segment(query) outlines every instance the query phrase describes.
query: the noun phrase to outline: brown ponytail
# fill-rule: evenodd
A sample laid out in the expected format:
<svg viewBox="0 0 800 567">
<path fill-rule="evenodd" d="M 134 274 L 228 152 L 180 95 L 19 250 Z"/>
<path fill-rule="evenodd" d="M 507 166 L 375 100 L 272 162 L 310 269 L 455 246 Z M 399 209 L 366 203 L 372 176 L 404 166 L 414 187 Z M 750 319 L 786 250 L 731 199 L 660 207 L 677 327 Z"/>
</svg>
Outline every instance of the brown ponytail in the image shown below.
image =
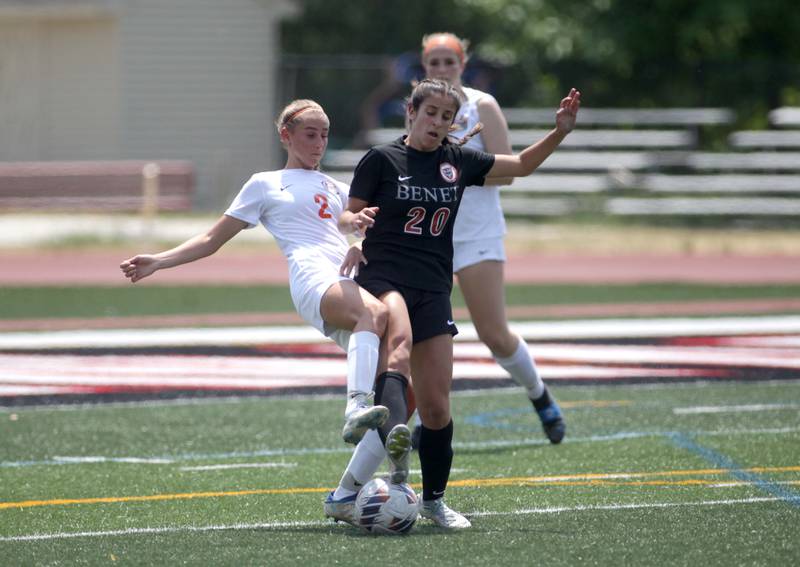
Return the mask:
<svg viewBox="0 0 800 567">
<path fill-rule="evenodd" d="M 455 143 L 460 146 L 462 146 L 475 136 L 479 134 L 484 128 L 484 126 L 481 122 L 477 122 L 464 136 L 459 139 L 455 140 Z"/>
</svg>

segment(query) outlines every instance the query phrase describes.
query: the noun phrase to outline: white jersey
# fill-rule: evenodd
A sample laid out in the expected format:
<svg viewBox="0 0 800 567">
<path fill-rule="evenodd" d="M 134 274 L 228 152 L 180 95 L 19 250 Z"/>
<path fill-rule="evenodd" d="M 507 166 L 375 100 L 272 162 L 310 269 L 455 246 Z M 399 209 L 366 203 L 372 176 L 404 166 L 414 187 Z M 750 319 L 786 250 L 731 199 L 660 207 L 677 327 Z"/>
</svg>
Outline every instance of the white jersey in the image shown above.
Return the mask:
<svg viewBox="0 0 800 567">
<path fill-rule="evenodd" d="M 347 240 L 338 229 L 338 219 L 346 206 L 349 190 L 348 186 L 318 171 L 301 169 L 284 169 L 254 174 L 244 185 L 225 214 L 247 223 L 249 229 L 260 223 L 272 234 L 288 261 L 292 299 L 300 315 L 326 335 L 330 335 L 332 330 L 324 328 L 319 312 L 319 302 L 326 289 L 335 282 L 345 278 L 338 274 L 348 248 Z"/>
<path fill-rule="evenodd" d="M 476 187 L 472 186 L 465 189 L 460 206 L 454 225 L 453 242 L 459 242 L 504 236 L 506 232 L 506 226 L 500 201 L 499 190 L 498 186 L 488 186 Z M 491 95 L 472 88 L 461 87 L 468 100 L 460 108 L 455 118 L 454 125 L 457 129 L 451 132 L 453 137 L 459 138 L 465 135 L 480 120 L 477 106 L 479 101 L 484 98 L 491 98 Z M 485 147 L 480 133 L 468 141 L 464 146 L 485 152 Z"/>
</svg>

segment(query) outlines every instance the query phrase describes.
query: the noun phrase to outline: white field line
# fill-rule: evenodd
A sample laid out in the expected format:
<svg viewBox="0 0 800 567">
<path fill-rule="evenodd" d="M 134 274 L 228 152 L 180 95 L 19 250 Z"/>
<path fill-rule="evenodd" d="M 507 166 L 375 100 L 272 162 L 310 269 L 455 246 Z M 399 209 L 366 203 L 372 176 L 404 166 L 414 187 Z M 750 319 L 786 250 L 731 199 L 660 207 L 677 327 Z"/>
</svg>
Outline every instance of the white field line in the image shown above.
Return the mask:
<svg viewBox="0 0 800 567">
<path fill-rule="evenodd" d="M 458 468 L 454 467 L 449 471 L 452 473 L 459 473 L 457 474 L 465 473 L 469 473 L 471 469 L 465 468 Z M 410 474 L 421 475 L 422 473 L 421 469 L 416 469 L 410 468 L 409 471 Z M 384 471 L 375 472 L 375 476 L 384 476 L 388 475 L 390 471 L 387 469 Z"/>
<path fill-rule="evenodd" d="M 182 328 L 162 329 L 121 329 L 74 331 L 0 333 L 0 349 L 40 349 L 49 348 L 177 346 L 182 345 L 208 346 L 270 344 L 324 343 L 329 342 L 320 333 L 308 326 L 283 326 L 277 327 Z M 790 334 L 800 332 L 800 316 L 768 316 L 764 317 L 695 318 L 615 319 L 572 321 L 547 321 L 513 322 L 510 327 L 527 339 L 559 339 L 625 337 L 650 337 L 718 335 L 723 336 L 772 333 Z M 459 323 L 458 342 L 477 340 L 477 334 L 472 323 Z"/>
<path fill-rule="evenodd" d="M 727 337 L 718 339 L 718 344 L 725 346 L 771 348 L 792 348 L 796 349 L 800 348 L 800 335 L 790 335 L 788 336 L 757 336 Z"/>
<path fill-rule="evenodd" d="M 800 368 L 800 351 L 785 349 L 770 349 L 751 347 L 693 346 L 635 345 L 605 344 L 595 345 L 581 344 L 535 343 L 527 343 L 538 362 L 545 363 L 555 361 L 590 364 L 650 364 L 711 365 L 719 367 L 736 366 L 756 366 L 790 368 Z M 453 353 L 458 357 L 489 357 L 489 352 L 484 345 L 475 343 L 456 345 Z"/>
<path fill-rule="evenodd" d="M 298 466 L 298 463 L 276 462 L 266 462 L 262 463 L 247 463 L 225 464 L 187 467 L 180 467 L 179 471 L 206 471 L 249 468 L 293 468 Z"/>
<path fill-rule="evenodd" d="M 54 456 L 52 460 L 67 463 L 82 464 L 93 463 L 105 463 L 110 461 L 110 457 L 98 456 Z M 173 462 L 170 458 L 151 458 L 129 457 L 115 457 L 112 462 L 118 463 L 139 464 L 169 464 Z"/>
<path fill-rule="evenodd" d="M 678 415 L 701 414 L 735 413 L 746 412 L 789 410 L 800 409 L 800 404 L 791 404 L 757 404 L 739 405 L 717 406 L 698 406 L 673 408 L 673 413 Z"/>
<path fill-rule="evenodd" d="M 711 488 L 726 488 L 748 486 L 752 486 L 755 484 L 751 481 L 733 481 L 729 482 L 725 482 L 706 485 L 706 487 Z M 800 484 L 800 481 L 776 481 L 770 480 L 769 483 L 771 485 L 783 485 L 794 486 Z"/>
<path fill-rule="evenodd" d="M 261 402 L 263 398 L 246 395 L 222 395 L 210 397 L 180 397 L 172 399 L 154 399 L 102 402 L 88 402 L 60 404 L 46 404 L 19 406 L 0 406 L 0 413 L 17 413 L 60 411 L 84 411 L 93 409 L 124 408 L 187 406 L 223 405 Z M 625 384 L 624 389 L 647 390 L 665 390 L 690 388 L 703 389 L 712 386 L 725 386 L 726 384 L 715 381 L 700 381 L 673 383 L 659 383 Z M 341 394 L 329 393 L 292 393 L 272 396 L 272 399 L 291 400 L 327 400 L 342 399 Z M 766 380 L 758 384 L 759 388 L 774 387 L 800 387 L 800 381 Z M 487 394 L 486 388 L 454 390 L 450 397 L 481 397 Z M 518 396 L 522 390 L 517 386 L 503 386 L 491 389 L 492 394 Z M 648 405 L 659 406 L 658 402 L 652 402 Z M 607 387 L 617 387 L 611 384 Z"/>
<path fill-rule="evenodd" d="M 112 355 L 94 358 L 68 355 L 39 356 L 35 355 L 0 355 L 0 386 L 6 395 L 35 395 L 37 386 L 43 389 L 40 393 L 51 393 L 54 387 L 71 387 L 73 392 L 82 392 L 95 387 L 136 387 L 232 389 L 269 389 L 300 386 L 345 386 L 346 360 L 315 359 L 238 357 L 172 357 L 132 355 Z M 565 378 L 602 380 L 624 377 L 695 377 L 705 375 L 702 369 L 683 368 L 613 367 L 578 364 L 554 364 L 540 363 L 541 372 L 551 379 L 556 380 Z M 454 379 L 507 379 L 506 372 L 489 358 L 481 361 L 465 360 L 462 354 L 454 363 Z"/>
<path fill-rule="evenodd" d="M 15 384 L 13 385 L 6 385 L 0 384 L 0 396 L 17 396 L 40 395 L 66 394 L 75 393 L 76 388 L 73 386 L 58 387 L 50 386 L 32 385 L 24 386 Z"/>
<path fill-rule="evenodd" d="M 0 461 L 0 468 L 103 463 L 126 463 L 159 464 L 161 460 L 167 464 L 190 461 L 236 459 L 261 457 L 290 456 L 301 456 L 325 454 L 352 453 L 352 447 L 341 446 L 334 448 L 282 448 L 245 452 L 235 452 L 211 454 L 204 453 L 167 455 L 156 457 L 104 457 L 100 456 L 82 457 L 56 457 L 48 460 L 28 461 Z M 671 431 L 624 431 L 616 433 L 579 437 L 568 437 L 565 443 L 599 443 L 644 438 L 661 437 L 675 433 Z M 800 432 L 800 426 L 792 427 L 748 429 L 699 430 L 682 432 L 687 435 L 704 436 L 765 435 L 794 434 Z M 494 448 L 550 445 L 548 439 L 516 439 L 475 442 L 453 442 L 453 448 L 478 450 Z"/>
<path fill-rule="evenodd" d="M 745 504 L 782 501 L 779 497 L 752 497 L 754 498 L 738 499 L 712 500 L 680 503 L 676 502 L 632 504 L 619 504 L 599 505 L 521 509 L 507 512 L 481 511 L 465 514 L 472 517 L 526 515 L 535 514 L 548 514 L 587 511 L 608 511 L 650 509 L 658 509 L 680 507 L 711 506 Z"/>
<path fill-rule="evenodd" d="M 120 530 L 45 533 L 0 537 L 0 542 L 14 542 L 37 541 L 79 538 L 108 537 L 149 534 L 254 530 L 285 529 L 333 526 L 329 521 L 301 521 L 297 522 L 276 522 L 245 524 L 194 526 L 176 526 L 145 528 L 132 528 Z M 645 509 L 658 509 L 684 507 L 703 507 L 736 505 L 782 501 L 776 497 L 759 497 L 742 499 L 713 500 L 677 503 L 672 502 L 658 503 L 596 505 L 565 507 L 552 507 L 523 509 L 505 512 L 493 511 L 478 511 L 464 514 L 469 517 L 512 516 L 538 514 L 554 514 L 589 511 L 619 511 Z"/>
</svg>

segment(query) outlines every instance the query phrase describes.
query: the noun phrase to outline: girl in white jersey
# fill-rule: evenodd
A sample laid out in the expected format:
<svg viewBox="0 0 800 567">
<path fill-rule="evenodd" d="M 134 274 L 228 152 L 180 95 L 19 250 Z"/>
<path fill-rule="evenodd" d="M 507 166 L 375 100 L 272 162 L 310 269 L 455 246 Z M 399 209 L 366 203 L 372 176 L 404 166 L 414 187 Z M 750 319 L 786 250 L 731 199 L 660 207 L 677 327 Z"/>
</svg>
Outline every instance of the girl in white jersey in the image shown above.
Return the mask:
<svg viewBox="0 0 800 567">
<path fill-rule="evenodd" d="M 337 343 L 348 353 L 347 404 L 343 437 L 348 443 L 358 443 L 366 431 L 382 425 L 388 417 L 387 408 L 369 403 L 379 357 L 379 345 L 387 324 L 388 311 L 384 305 L 347 276 L 364 259 L 357 248 L 348 251 L 348 244 L 336 225 L 348 199 L 348 187 L 317 170 L 328 143 L 329 120 L 320 105 L 310 100 L 296 100 L 283 109 L 276 122 L 281 141 L 288 155 L 284 169 L 254 174 L 245 184 L 229 208 L 208 231 L 192 238 L 172 249 L 155 254 L 140 254 L 122 262 L 120 267 L 126 277 L 135 283 L 161 269 L 177 266 L 211 255 L 241 230 L 261 224 L 272 234 L 287 259 L 290 272 L 290 292 L 297 311 L 304 320 Z M 358 229 L 376 213 L 369 208 L 353 220 L 353 228 Z"/>
<path fill-rule="evenodd" d="M 565 424 L 559 408 L 548 392 L 523 339 L 509 329 L 505 309 L 504 276 L 505 251 L 503 241 L 506 229 L 499 193 L 499 186 L 510 184 L 514 178 L 490 178 L 483 187 L 467 187 L 454 226 L 453 240 L 454 250 L 453 270 L 480 340 L 489 348 L 495 359 L 525 391 L 540 419 L 546 435 L 552 444 L 560 443 L 565 433 Z M 461 85 L 461 80 L 468 58 L 467 52 L 468 42 L 451 33 L 435 33 L 422 37 L 422 61 L 427 77 L 445 80 L 462 92 L 466 100 L 457 113 L 451 135 L 461 138 L 479 122 L 483 125 L 482 131 L 467 142 L 464 146 L 495 154 L 511 154 L 507 123 L 496 100 L 490 94 Z M 414 433 L 418 438 L 419 426 Z"/>
</svg>

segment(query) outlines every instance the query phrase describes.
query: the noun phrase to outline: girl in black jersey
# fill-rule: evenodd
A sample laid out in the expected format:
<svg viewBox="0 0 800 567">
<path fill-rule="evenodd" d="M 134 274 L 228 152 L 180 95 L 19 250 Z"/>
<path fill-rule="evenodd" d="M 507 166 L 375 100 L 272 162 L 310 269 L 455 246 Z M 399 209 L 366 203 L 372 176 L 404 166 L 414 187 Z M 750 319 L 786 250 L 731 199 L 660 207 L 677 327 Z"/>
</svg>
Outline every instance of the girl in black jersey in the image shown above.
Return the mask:
<svg viewBox="0 0 800 567">
<path fill-rule="evenodd" d="M 421 514 L 446 528 L 469 528 L 469 520 L 445 505 L 442 499 L 451 469 L 453 425 L 450 413 L 449 399 L 453 362 L 452 338 L 457 332 L 450 303 L 453 252 L 452 237 L 453 223 L 465 186 L 482 185 L 486 177 L 516 177 L 529 175 L 547 158 L 574 127 L 581 97 L 574 88 L 561 102 L 556 114 L 556 127 L 543 138 L 516 155 L 494 155 L 462 147 L 448 141 L 447 135 L 463 99 L 461 93 L 442 80 L 424 79 L 414 88 L 408 105 L 409 133 L 391 143 L 370 149 L 357 166 L 351 186 L 348 204 L 339 221 L 340 231 L 366 233 L 362 248 L 368 263 L 361 268 L 356 281 L 387 305 L 390 314 L 376 382 L 376 402 L 390 408 L 390 419 L 378 430 L 391 460 L 393 481 L 406 480 L 411 437 L 405 424 L 408 418 L 406 391 L 410 374 L 414 377 L 414 394 L 423 425 L 419 448 L 423 482 Z"/>
</svg>

